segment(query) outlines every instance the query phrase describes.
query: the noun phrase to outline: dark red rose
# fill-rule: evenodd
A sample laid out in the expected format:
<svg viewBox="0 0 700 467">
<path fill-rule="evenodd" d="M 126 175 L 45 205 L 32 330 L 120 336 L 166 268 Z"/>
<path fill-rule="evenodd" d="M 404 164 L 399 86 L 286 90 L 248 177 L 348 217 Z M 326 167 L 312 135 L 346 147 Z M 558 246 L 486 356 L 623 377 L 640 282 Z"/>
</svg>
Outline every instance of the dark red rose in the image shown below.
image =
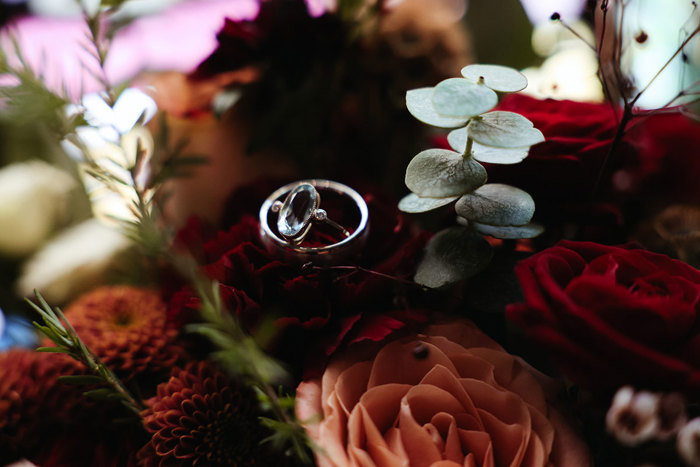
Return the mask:
<svg viewBox="0 0 700 467">
<path fill-rule="evenodd" d="M 515 184 L 531 193 L 541 210 L 540 205 L 563 202 L 588 201 L 597 177 L 616 131 L 616 120 L 610 105 L 550 99 L 542 100 L 519 94 L 506 96 L 499 105 L 500 109 L 519 113 L 532 121 L 545 137 L 545 142 L 532 147 L 527 158 L 520 164 L 503 166 L 489 165 L 489 180 Z M 630 157 L 628 146 L 623 146 L 619 151 L 624 159 Z"/>
<path fill-rule="evenodd" d="M 222 297 L 229 309 L 237 315 L 248 329 L 253 329 L 265 318 L 275 318 L 276 324 L 286 329 L 303 329 L 303 333 L 316 332 L 315 342 L 329 355 L 342 343 L 350 343 L 367 339 L 379 340 L 410 322 L 425 321 L 425 313 L 416 309 L 414 298 L 423 294 L 420 288 L 401 282 L 412 276 L 429 234 L 415 229 L 397 209 L 395 201 L 387 201 L 375 194 L 364 194 L 370 213 L 370 231 L 366 244 L 358 254 L 333 267 L 316 267 L 285 262 L 266 249 L 260 239 L 258 219 L 252 215 L 269 191 L 255 199 L 255 190 L 244 189 L 232 197 L 236 200 L 246 199 L 245 203 L 232 202 L 227 217 L 234 222 L 229 229 L 212 235 L 203 244 L 191 245 L 188 241 L 206 239 L 205 227 L 193 221 L 178 237 L 198 256 L 204 272 L 219 283 Z M 171 301 L 171 318 L 181 319 L 182 308 L 196 308 L 197 300 L 180 292 Z M 329 212 L 329 216 L 342 222 L 341 211 L 333 213 L 333 206 L 324 206 Z M 290 340 L 304 338 L 293 331 Z M 249 213 L 242 212 L 240 206 L 249 206 Z"/>
<path fill-rule="evenodd" d="M 562 371 L 581 386 L 607 393 L 627 383 L 639 388 L 684 390 L 697 396 L 700 389 L 700 272 L 686 264 L 668 257 L 630 246 L 616 247 L 587 242 L 563 242 L 530 257 L 515 266 L 525 297 L 525 302 L 507 306 L 507 316 L 525 330 L 526 334 L 549 350 Z"/>
<path fill-rule="evenodd" d="M 330 14 L 314 17 L 309 14 L 305 0 L 262 0 L 257 17 L 253 20 L 237 20 L 226 19 L 224 26 L 217 35 L 218 47 L 197 69 L 193 75 L 194 78 L 209 77 L 218 73 L 240 69 L 247 66 L 258 66 L 263 62 L 288 69 L 301 69 L 317 60 L 330 60 L 342 50 L 345 31 L 338 16 Z"/>
</svg>

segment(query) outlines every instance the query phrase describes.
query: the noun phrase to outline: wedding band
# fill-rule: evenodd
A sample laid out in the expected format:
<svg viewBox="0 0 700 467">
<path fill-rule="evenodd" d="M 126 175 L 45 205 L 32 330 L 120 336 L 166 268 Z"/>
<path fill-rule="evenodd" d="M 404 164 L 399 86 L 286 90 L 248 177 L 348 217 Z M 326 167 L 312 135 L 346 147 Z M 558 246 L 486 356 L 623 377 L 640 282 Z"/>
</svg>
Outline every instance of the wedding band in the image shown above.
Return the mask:
<svg viewBox="0 0 700 467">
<path fill-rule="evenodd" d="M 308 262 L 325 264 L 335 262 L 355 251 L 363 245 L 369 230 L 369 218 L 367 205 L 361 195 L 348 186 L 334 181 L 319 179 L 309 179 L 288 184 L 273 192 L 263 203 L 259 212 L 261 238 L 266 247 L 281 254 L 285 260 L 304 263 Z M 321 199 L 331 195 L 335 196 L 357 212 L 344 213 L 357 219 L 352 225 L 345 226 L 334 220 L 330 219 L 326 210 L 321 208 Z M 340 239 L 336 242 L 317 246 L 310 246 L 302 244 L 312 228 L 321 224 L 329 225 Z"/>
</svg>

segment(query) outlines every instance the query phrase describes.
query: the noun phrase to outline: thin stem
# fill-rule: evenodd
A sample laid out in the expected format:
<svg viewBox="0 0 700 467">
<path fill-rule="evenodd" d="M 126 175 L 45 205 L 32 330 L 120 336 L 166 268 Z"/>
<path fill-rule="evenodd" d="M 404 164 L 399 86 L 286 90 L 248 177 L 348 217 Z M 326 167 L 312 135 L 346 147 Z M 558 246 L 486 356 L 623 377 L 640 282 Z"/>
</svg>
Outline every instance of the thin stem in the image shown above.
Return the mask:
<svg viewBox="0 0 700 467">
<path fill-rule="evenodd" d="M 590 43 L 581 35 L 569 25 L 563 20 L 563 19 L 559 18 L 555 20 L 557 21 L 566 29 L 576 37 L 579 39 L 586 45 L 594 52 L 596 52 L 596 49 L 594 45 Z"/>
<path fill-rule="evenodd" d="M 625 107 L 612 142 L 603 162 L 602 166 L 592 190 L 592 198 L 595 199 L 597 197 L 602 181 L 607 175 L 609 171 L 613 157 L 613 155 L 617 149 L 623 138 L 628 124 L 634 116 L 632 112 L 632 107 L 628 105 Z"/>
<path fill-rule="evenodd" d="M 669 59 L 665 63 L 661 68 L 652 78 L 641 91 L 639 91 L 630 103 L 630 106 L 633 106 L 643 94 L 658 77 L 671 63 L 691 40 L 700 32 L 700 24 L 683 42 Z"/>
<path fill-rule="evenodd" d="M 464 153 L 462 155 L 463 158 L 467 159 L 471 157 L 472 157 L 473 138 L 472 140 L 472 138 L 468 136 Z"/>
<path fill-rule="evenodd" d="M 596 55 L 598 66 L 598 70 L 599 78 L 601 82 L 606 99 L 610 107 L 616 122 L 619 126 L 618 108 L 613 99 L 608 82 L 608 77 L 605 72 L 605 68 L 602 62 L 602 49 L 604 44 L 606 29 L 607 31 L 607 12 L 608 14 L 607 0 L 603 0 L 601 3 L 601 8 L 603 17 L 601 33 L 597 50 Z"/>
<path fill-rule="evenodd" d="M 413 281 L 394 276 L 377 271 L 357 266 L 330 266 L 326 267 L 318 266 L 311 266 L 311 269 L 315 271 L 347 271 L 353 274 L 359 272 L 361 272 L 379 277 L 396 282 L 421 288 L 421 289 L 425 289 L 425 287 Z"/>
</svg>

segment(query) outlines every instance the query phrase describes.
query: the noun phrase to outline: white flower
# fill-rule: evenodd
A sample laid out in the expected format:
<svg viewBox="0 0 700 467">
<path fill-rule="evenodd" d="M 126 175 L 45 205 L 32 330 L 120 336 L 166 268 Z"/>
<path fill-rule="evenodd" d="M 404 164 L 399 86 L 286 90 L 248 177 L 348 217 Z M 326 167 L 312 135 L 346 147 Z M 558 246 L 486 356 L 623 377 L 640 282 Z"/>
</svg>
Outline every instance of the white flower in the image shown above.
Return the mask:
<svg viewBox="0 0 700 467">
<path fill-rule="evenodd" d="M 91 94 L 84 96 L 81 102 L 85 120 L 91 125 L 77 128 L 76 134 L 82 145 L 82 149 L 68 141 L 63 141 L 63 147 L 70 156 L 81 162 L 80 170 L 81 178 L 92 203 L 93 215 L 107 224 L 114 224 L 117 220 L 134 220 L 135 216 L 132 207 L 137 198 L 134 188 L 144 191 L 150 176 L 150 161 L 154 148 L 154 142 L 150 131 L 142 125 L 151 119 L 157 110 L 156 105 L 151 97 L 136 89 L 129 88 L 120 95 L 114 106 L 110 107 L 99 94 Z M 105 179 L 92 173 L 86 159 L 95 163 L 110 179 Z M 79 112 L 79 108 L 73 106 L 68 109 L 68 113 Z M 143 153 L 137 162 L 137 148 Z"/>
<path fill-rule="evenodd" d="M 596 54 L 580 39 L 574 36 L 559 24 L 545 23 L 535 27 L 532 38 L 533 48 L 537 53 L 547 57 L 540 67 L 531 67 L 521 71 L 528 79 L 528 86 L 522 93 L 542 99 L 548 98 L 561 99 L 568 99 L 580 101 L 602 102 L 604 98 L 601 84 L 597 75 L 598 65 Z M 571 25 L 581 36 L 594 43 L 593 33 L 585 23 L 580 21 Z"/>
<path fill-rule="evenodd" d="M 676 434 L 686 421 L 685 408 L 685 402 L 682 396 L 676 393 L 660 394 L 643 391 L 635 392 L 631 386 L 624 386 L 617 391 L 606 417 L 606 425 L 609 432 L 621 443 L 628 446 L 634 446 L 649 440 L 666 441 Z"/>
<path fill-rule="evenodd" d="M 656 415 L 659 402 L 659 396 L 649 392 L 643 391 L 636 393 L 632 387 L 626 386 L 617 391 L 606 417 L 606 426 L 609 432 L 621 443 L 630 447 L 652 439 L 658 428 L 659 422 Z"/>
<path fill-rule="evenodd" d="M 700 417 L 693 419 L 684 426 L 678 433 L 676 446 L 681 457 L 690 467 L 700 467 Z"/>
<path fill-rule="evenodd" d="M 23 256 L 34 251 L 67 217 L 67 208 L 70 193 L 77 185 L 74 179 L 66 172 L 41 161 L 35 161 L 12 164 L 0 170 L 0 242 L 0 254 L 15 257 Z"/>
<path fill-rule="evenodd" d="M 100 283 L 104 273 L 118 256 L 131 246 L 131 242 L 116 229 L 108 228 L 95 219 L 90 219 L 63 232 L 39 251 L 24 264 L 17 288 L 20 295 L 29 296 L 35 288 L 50 302 L 62 303 Z"/>
</svg>

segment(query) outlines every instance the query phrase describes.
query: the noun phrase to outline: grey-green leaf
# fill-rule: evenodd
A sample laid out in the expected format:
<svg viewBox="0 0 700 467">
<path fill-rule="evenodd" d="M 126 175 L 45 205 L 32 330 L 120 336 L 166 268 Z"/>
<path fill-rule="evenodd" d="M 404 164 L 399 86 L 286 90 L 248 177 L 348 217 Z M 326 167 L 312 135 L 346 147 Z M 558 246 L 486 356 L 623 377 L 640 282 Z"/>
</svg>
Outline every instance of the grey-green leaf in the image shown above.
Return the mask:
<svg viewBox="0 0 700 467">
<path fill-rule="evenodd" d="M 493 183 L 495 184 L 485 184 L 471 193 L 467 193 L 459 199 L 455 206 L 457 214 L 471 221 L 497 226 L 521 226 L 530 222 L 535 210 L 535 204 L 532 198 L 527 192 L 513 186 Z"/>
<path fill-rule="evenodd" d="M 540 224 L 532 223 L 522 226 L 494 226 L 485 224 L 481 224 L 476 222 L 472 222 L 471 225 L 479 232 L 483 234 L 502 239 L 522 239 L 533 238 L 539 235 L 544 231 L 544 227 Z"/>
<path fill-rule="evenodd" d="M 497 164 L 512 164 L 519 163 L 527 157 L 529 151 L 529 147 L 515 148 L 499 148 L 488 146 L 473 142 L 472 147 L 472 157 L 481 162 Z M 467 136 L 466 128 L 458 128 L 450 132 L 447 137 L 449 145 L 456 151 L 462 153 L 466 150 Z"/>
<path fill-rule="evenodd" d="M 481 114 L 490 110 L 498 104 L 498 96 L 494 91 L 483 85 L 473 83 L 463 78 L 450 78 L 441 82 L 435 86 L 432 98 L 432 102 L 437 113 L 444 116 L 469 118 Z"/>
<path fill-rule="evenodd" d="M 471 82 L 478 83 L 482 78 L 484 85 L 496 91 L 503 92 L 516 92 L 526 88 L 528 83 L 527 78 L 521 73 L 513 68 L 496 65 L 489 65 L 475 64 L 464 67 L 461 72 L 463 76 Z"/>
<path fill-rule="evenodd" d="M 402 198 L 398 206 L 401 211 L 409 213 L 420 213 L 430 211 L 454 202 L 459 196 L 455 196 L 443 198 L 439 198 L 421 197 L 413 193 L 411 193 Z"/>
<path fill-rule="evenodd" d="M 467 132 L 469 136 L 477 142 L 487 146 L 503 148 L 521 148 L 533 145 L 544 141 L 544 136 L 539 130 L 535 129 L 532 122 L 526 118 L 516 113 L 505 111 L 494 111 L 482 115 L 478 118 L 472 119 L 467 127 Z"/>
<path fill-rule="evenodd" d="M 486 267 L 489 263 L 493 254 L 492 249 L 487 241 L 481 236 L 467 228 L 456 226 L 444 230 L 436 234 L 427 244 L 424 257 L 418 267 L 414 279 L 419 284 L 432 288 L 437 288 L 452 284 L 471 277 Z"/>
<path fill-rule="evenodd" d="M 421 152 L 412 159 L 406 170 L 405 183 L 410 190 L 421 197 L 443 198 L 457 196 L 470 192 L 482 185 L 486 182 L 487 174 L 483 166 L 471 158 L 464 158 L 456 152 L 440 149 L 430 149 Z"/>
<path fill-rule="evenodd" d="M 407 91 L 406 96 L 406 106 L 410 113 L 418 120 L 430 125 L 443 128 L 453 128 L 463 126 L 467 123 L 468 118 L 455 118 L 439 115 L 433 106 L 432 99 L 434 88 L 430 87 L 427 88 L 421 88 Z"/>
</svg>

